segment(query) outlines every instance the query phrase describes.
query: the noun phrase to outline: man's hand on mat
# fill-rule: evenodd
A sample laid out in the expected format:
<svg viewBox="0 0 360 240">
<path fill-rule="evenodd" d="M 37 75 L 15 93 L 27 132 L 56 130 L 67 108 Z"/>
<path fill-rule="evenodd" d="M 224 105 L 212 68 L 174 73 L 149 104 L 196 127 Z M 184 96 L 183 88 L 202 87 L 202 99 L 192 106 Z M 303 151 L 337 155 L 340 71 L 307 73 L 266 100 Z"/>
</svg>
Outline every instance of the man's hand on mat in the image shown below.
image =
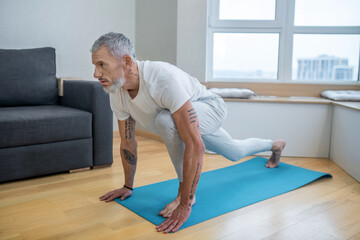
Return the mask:
<svg viewBox="0 0 360 240">
<path fill-rule="evenodd" d="M 191 211 L 191 206 L 187 206 L 182 204 L 179 204 L 179 206 L 173 212 L 171 217 L 167 218 L 164 222 L 157 226 L 157 231 L 164 231 L 165 233 L 169 233 L 170 231 L 175 232 L 184 224 L 190 215 Z"/>
<path fill-rule="evenodd" d="M 123 187 L 124 188 L 116 189 L 107 193 L 100 197 L 101 202 L 102 201 L 109 202 L 117 198 L 121 197 L 121 200 L 125 200 L 126 198 L 131 196 L 132 194 L 132 190 L 128 189 Z"/>
</svg>

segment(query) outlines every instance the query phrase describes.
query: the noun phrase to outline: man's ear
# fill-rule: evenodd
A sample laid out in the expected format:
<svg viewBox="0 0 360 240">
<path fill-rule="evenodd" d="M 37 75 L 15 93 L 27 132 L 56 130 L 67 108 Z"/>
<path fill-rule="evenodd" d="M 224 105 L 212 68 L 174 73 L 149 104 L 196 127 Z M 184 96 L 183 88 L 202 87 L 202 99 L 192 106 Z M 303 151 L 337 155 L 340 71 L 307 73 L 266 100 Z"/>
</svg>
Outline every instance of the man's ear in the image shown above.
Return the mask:
<svg viewBox="0 0 360 240">
<path fill-rule="evenodd" d="M 133 62 L 132 57 L 128 55 L 124 55 L 123 58 L 123 62 L 125 69 L 128 69 L 132 67 Z"/>
</svg>

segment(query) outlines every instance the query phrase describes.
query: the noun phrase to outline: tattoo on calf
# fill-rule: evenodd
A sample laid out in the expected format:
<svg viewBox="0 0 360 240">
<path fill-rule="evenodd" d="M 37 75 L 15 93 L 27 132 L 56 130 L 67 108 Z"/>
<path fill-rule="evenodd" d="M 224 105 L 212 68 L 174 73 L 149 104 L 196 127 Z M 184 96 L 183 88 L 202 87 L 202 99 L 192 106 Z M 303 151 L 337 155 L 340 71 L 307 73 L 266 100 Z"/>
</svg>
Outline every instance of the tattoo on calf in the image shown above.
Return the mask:
<svg viewBox="0 0 360 240">
<path fill-rule="evenodd" d="M 136 161 L 137 163 L 135 155 L 133 154 L 129 151 L 125 149 L 123 149 L 123 151 L 126 162 L 132 165 L 136 165 Z"/>
</svg>

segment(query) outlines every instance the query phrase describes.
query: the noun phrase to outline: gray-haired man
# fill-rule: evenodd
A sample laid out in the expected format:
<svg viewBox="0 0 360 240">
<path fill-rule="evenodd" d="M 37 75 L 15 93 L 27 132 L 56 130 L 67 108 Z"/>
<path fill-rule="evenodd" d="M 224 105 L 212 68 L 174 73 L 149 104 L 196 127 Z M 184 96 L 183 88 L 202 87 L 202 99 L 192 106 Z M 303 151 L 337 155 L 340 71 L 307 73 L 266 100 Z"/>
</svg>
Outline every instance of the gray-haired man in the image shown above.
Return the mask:
<svg viewBox="0 0 360 240">
<path fill-rule="evenodd" d="M 100 81 L 105 91 L 109 93 L 111 108 L 118 120 L 121 142 L 120 151 L 125 177 L 124 187 L 108 192 L 99 199 L 108 202 L 119 197 L 123 200 L 132 195 L 132 191 L 137 161 L 137 143 L 135 137 L 135 122 L 139 123 L 148 130 L 160 135 L 165 143 L 179 179 L 179 188 L 178 195 L 174 201 L 166 205 L 164 209 L 159 214 L 167 218 L 163 223 L 157 226 L 157 230 L 166 232 L 177 231 L 188 218 L 195 203 L 195 193 L 200 176 L 203 162 L 203 155 L 205 148 L 220 154 L 233 161 L 237 161 L 244 157 L 265 151 L 272 151 L 272 155 L 266 165 L 268 168 L 278 167 L 281 153 L 286 143 L 281 140 L 276 141 L 253 138 L 242 140 L 232 139 L 228 133 L 221 127 L 226 117 L 226 106 L 221 97 L 210 92 L 193 77 L 174 66 L 163 62 L 137 61 L 135 55 L 133 46 L 129 39 L 122 34 L 111 32 L 100 37 L 94 44 L 92 48 L 92 61 L 95 66 L 94 77 Z"/>
</svg>

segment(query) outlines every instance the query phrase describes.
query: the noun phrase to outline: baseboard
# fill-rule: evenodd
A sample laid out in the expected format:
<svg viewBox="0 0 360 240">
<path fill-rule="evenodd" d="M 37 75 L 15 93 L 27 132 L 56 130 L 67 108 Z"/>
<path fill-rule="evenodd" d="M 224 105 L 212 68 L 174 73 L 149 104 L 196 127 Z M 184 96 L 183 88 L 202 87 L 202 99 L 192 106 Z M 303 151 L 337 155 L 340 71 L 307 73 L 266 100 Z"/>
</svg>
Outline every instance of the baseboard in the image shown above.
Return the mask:
<svg viewBox="0 0 360 240">
<path fill-rule="evenodd" d="M 104 164 L 106 165 L 101 165 L 93 166 L 92 169 L 98 169 L 110 167 L 113 165 L 111 164 Z"/>
</svg>

